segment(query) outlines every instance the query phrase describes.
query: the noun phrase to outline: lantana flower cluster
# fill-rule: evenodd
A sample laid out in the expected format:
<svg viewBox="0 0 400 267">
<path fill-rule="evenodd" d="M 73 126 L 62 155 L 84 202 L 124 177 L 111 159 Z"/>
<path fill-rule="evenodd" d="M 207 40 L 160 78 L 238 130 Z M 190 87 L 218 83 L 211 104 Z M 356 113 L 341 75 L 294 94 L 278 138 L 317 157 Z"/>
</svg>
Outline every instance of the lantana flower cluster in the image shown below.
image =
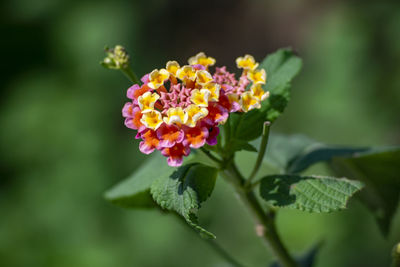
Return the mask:
<svg viewBox="0 0 400 267">
<path fill-rule="evenodd" d="M 217 144 L 217 137 L 219 133 L 218 126 L 226 122 L 230 112 L 246 112 L 261 107 L 261 101 L 268 97 L 269 93 L 264 91 L 262 87 L 266 82 L 266 73 L 264 69 L 258 69 L 258 64 L 250 54 L 236 59 L 237 67 L 244 70 L 238 80 L 234 74 L 227 71 L 225 67 L 216 67 L 213 75 L 208 69 L 216 63 L 214 58 L 206 56 L 202 51 L 188 60 L 188 65 L 181 66 L 177 61 L 169 61 L 164 68 L 154 70 L 142 78 L 143 85 L 135 84 L 127 90 L 127 97 L 132 100 L 124 105 L 122 113 L 125 118 L 125 125 L 129 128 L 137 130 L 136 138 L 142 140 L 139 145 L 139 150 L 147 155 L 158 149 L 166 158 L 169 166 L 181 166 L 184 157 L 189 155 L 192 148 L 199 148 L 207 144 L 212 146 Z"/>
</svg>

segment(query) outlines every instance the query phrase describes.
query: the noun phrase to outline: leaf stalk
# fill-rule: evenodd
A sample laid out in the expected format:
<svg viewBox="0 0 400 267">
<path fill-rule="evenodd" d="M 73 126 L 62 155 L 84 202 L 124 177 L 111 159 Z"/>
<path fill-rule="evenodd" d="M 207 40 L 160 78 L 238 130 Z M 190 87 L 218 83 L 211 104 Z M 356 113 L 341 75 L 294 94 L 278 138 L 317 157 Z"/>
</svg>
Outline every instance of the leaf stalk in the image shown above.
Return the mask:
<svg viewBox="0 0 400 267">
<path fill-rule="evenodd" d="M 138 84 L 140 85 L 139 79 L 138 79 L 136 75 L 133 71 L 128 65 L 127 67 L 123 68 L 121 68 L 121 70 L 126 77 L 134 84 Z"/>
<path fill-rule="evenodd" d="M 269 121 L 265 121 L 267 122 L 264 122 L 263 131 L 262 135 L 261 142 L 257 159 L 253 169 L 250 175 L 245 184 L 245 188 L 251 187 L 251 181 L 253 180 L 261 166 L 262 161 L 265 154 L 268 142 L 269 136 L 269 131 L 271 123 Z"/>
</svg>

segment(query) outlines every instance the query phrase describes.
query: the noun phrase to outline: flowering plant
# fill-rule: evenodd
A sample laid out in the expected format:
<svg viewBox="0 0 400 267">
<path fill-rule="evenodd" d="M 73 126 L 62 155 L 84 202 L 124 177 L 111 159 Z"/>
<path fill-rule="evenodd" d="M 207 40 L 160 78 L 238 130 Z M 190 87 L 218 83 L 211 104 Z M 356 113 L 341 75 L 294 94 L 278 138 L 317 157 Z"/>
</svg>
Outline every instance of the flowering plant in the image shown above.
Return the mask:
<svg viewBox="0 0 400 267">
<path fill-rule="evenodd" d="M 134 83 L 127 89 L 127 97 L 131 100 L 121 109 L 127 127 L 136 131 L 136 138 L 141 140 L 139 144 L 140 151 L 147 154 L 160 150 L 127 179 L 106 192 L 106 198 L 115 204 L 128 208 L 151 208 L 159 206 L 178 215 L 226 259 L 234 266 L 243 266 L 215 242 L 215 235 L 198 225 L 197 212 L 213 191 L 218 174 L 233 187 L 237 195 L 254 218 L 256 234 L 266 242 L 282 266 L 311 266 L 317 249 L 313 249 L 304 257 L 293 258 L 282 242 L 275 226 L 275 215 L 281 207 L 311 212 L 330 212 L 346 209 L 350 198 L 367 184 L 367 188 L 359 198 L 372 210 L 383 233 L 387 233 L 400 193 L 397 176 L 400 157 L 399 147 L 381 148 L 361 148 L 325 145 L 302 136 L 287 136 L 275 135 L 269 143 L 269 128 L 284 110 L 290 98 L 291 81 L 298 73 L 302 64 L 301 59 L 288 49 L 279 50 L 258 64 L 250 54 L 237 58 L 236 65 L 242 72 L 238 78 L 225 67 L 214 67 L 216 60 L 202 52 L 189 59 L 187 65 L 181 65 L 176 61 L 168 61 L 164 68 L 156 69 L 145 75 L 139 81 L 129 65 L 129 57 L 123 47 L 117 46 L 113 49 L 106 49 L 107 56 L 101 64 L 107 68 L 120 70 Z M 300 174 L 318 161 L 326 163 L 335 175 L 342 178 Z M 385 175 L 388 180 L 376 182 L 380 175 Z"/>
<path fill-rule="evenodd" d="M 236 60 L 237 66 L 244 70 L 238 81 L 235 75 L 227 71 L 225 67 L 217 68 L 213 76 L 209 71 L 209 67 L 215 64 L 215 59 L 207 56 L 203 53 L 199 53 L 188 60 L 189 64 L 181 67 L 177 61 L 170 61 L 166 63 L 166 67 L 160 70 L 156 69 L 142 77 L 143 85 L 135 84 L 128 89 L 127 96 L 132 101 L 125 104 L 122 112 L 125 119 L 125 126 L 138 131 L 136 138 L 142 139 L 139 146 L 140 151 L 146 154 L 152 153 L 156 149 L 161 151 L 162 155 L 168 158 L 168 164 L 175 167 L 182 165 L 183 156 L 189 156 L 191 148 L 197 149 L 207 144 L 213 146 L 217 144 L 217 137 L 219 133 L 219 125 L 225 124 L 230 112 L 247 112 L 253 109 L 261 107 L 261 101 L 268 97 L 268 92 L 264 92 L 262 88 L 266 81 L 266 73 L 264 69 L 257 69 L 258 65 L 252 56 L 247 55 Z"/>
</svg>

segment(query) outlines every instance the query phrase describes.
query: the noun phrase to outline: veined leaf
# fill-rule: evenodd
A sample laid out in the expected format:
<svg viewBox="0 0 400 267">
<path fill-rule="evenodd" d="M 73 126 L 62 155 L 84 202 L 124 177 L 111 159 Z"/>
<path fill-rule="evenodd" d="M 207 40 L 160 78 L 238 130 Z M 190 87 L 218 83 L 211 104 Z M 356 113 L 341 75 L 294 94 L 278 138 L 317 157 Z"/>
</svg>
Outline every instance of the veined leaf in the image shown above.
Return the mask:
<svg viewBox="0 0 400 267">
<path fill-rule="evenodd" d="M 374 149 L 345 158 L 341 157 L 335 157 L 329 166 L 339 175 L 344 175 L 362 181 L 366 184 L 366 190 L 359 195 L 361 199 L 373 213 L 382 232 L 387 235 L 390 229 L 390 223 L 399 203 L 400 193 L 400 147 L 394 147 L 396 148 Z"/>
<path fill-rule="evenodd" d="M 105 193 L 105 197 L 108 201 L 126 208 L 146 208 L 155 206 L 155 203 L 152 199 L 150 193 L 150 187 L 154 180 L 162 176 L 169 176 L 175 169 L 168 166 L 164 157 L 158 153 L 149 159 L 129 177 L 113 187 Z"/>
<path fill-rule="evenodd" d="M 300 135 L 289 136 L 277 135 L 272 135 L 270 139 L 266 156 L 264 161 L 285 173 L 298 173 L 305 170 L 314 164 L 320 162 L 327 162 L 337 176 L 343 176 L 353 179 L 359 180 L 365 183 L 366 187 L 358 196 L 363 203 L 372 211 L 382 232 L 386 235 L 390 228 L 390 223 L 399 203 L 400 193 L 400 147 L 378 148 L 365 148 L 334 146 L 324 144 Z"/>
<path fill-rule="evenodd" d="M 345 209 L 349 198 L 363 187 L 361 182 L 349 180 L 344 178 L 339 178 L 316 176 L 284 175 L 273 175 L 265 177 L 261 180 L 260 189 L 260 196 L 274 206 L 301 210 L 311 212 L 330 212 Z"/>
<path fill-rule="evenodd" d="M 218 172 L 216 168 L 197 163 L 190 163 L 179 168 L 169 176 L 163 176 L 154 181 L 151 187 L 151 193 L 154 199 L 162 208 L 175 211 L 183 217 L 195 230 L 199 232 L 202 237 L 209 238 L 215 238 L 215 236 L 211 233 L 199 226 L 197 222 L 196 213 L 200 206 L 211 194 L 213 190 Z"/>
</svg>

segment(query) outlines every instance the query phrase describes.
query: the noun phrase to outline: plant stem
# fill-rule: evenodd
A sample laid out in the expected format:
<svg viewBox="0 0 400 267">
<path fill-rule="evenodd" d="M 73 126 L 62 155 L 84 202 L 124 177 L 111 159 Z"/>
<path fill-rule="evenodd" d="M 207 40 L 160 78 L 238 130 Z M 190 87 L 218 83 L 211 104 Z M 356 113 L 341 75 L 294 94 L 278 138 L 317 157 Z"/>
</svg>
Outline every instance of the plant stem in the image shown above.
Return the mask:
<svg viewBox="0 0 400 267">
<path fill-rule="evenodd" d="M 219 159 L 213 155 L 212 154 L 211 152 L 206 149 L 202 147 L 199 149 L 207 156 L 212 160 L 218 163 L 219 164 L 223 163 L 221 162 L 223 161 Z"/>
<path fill-rule="evenodd" d="M 216 252 L 228 262 L 232 264 L 233 266 L 238 267 L 244 267 L 244 265 L 243 265 L 236 260 L 223 248 L 214 240 L 205 240 Z"/>
<path fill-rule="evenodd" d="M 297 267 L 298 265 L 288 252 L 282 242 L 276 229 L 273 213 L 266 213 L 259 202 L 252 188 L 247 188 L 245 179 L 236 166 L 233 159 L 233 155 L 226 156 L 222 154 L 223 160 L 217 159 L 206 150 L 202 149 L 201 151 L 205 153 L 209 158 L 219 164 L 221 174 L 227 181 L 233 185 L 238 197 L 251 214 L 255 222 L 255 229 L 257 234 L 272 251 L 280 262 L 285 267 Z M 269 124 L 264 124 L 263 136 L 258 158 L 250 180 L 254 177 L 258 170 L 265 152 L 266 146 L 268 142 L 269 128 Z M 230 140 L 230 128 L 229 125 L 224 128 L 226 136 L 225 135 L 226 140 Z M 219 151 L 221 152 L 225 152 L 229 146 L 229 141 L 226 141 L 225 147 L 225 151 Z"/>
<path fill-rule="evenodd" d="M 173 213 L 179 222 L 180 222 L 199 238 L 203 241 L 209 246 L 220 256 L 232 265 L 232 266 L 237 267 L 244 267 L 244 266 L 231 256 L 229 252 L 226 250 L 213 239 L 207 239 L 200 237 L 200 236 L 193 228 L 188 225 L 184 218 L 180 216 L 176 213 Z"/>
<path fill-rule="evenodd" d="M 245 180 L 233 162 L 221 173 L 225 179 L 233 185 L 239 198 L 252 215 L 256 225 L 256 233 L 273 252 L 284 267 L 296 267 L 297 264 L 288 252 L 280 239 L 275 226 L 274 218 L 268 215 L 263 209 L 253 191 L 247 191 L 244 185 Z"/>
<path fill-rule="evenodd" d="M 121 70 L 128 79 L 134 84 L 139 84 L 140 86 L 140 83 L 136 75 L 129 66 L 125 68 L 121 68 Z"/>
<path fill-rule="evenodd" d="M 270 122 L 266 121 L 265 123 L 264 121 L 263 132 L 261 142 L 257 159 L 253 169 L 250 175 L 245 184 L 245 187 L 249 187 L 251 184 L 252 179 L 255 177 L 261 165 L 263 158 L 265 154 L 266 148 L 268 143 L 270 124 Z"/>
</svg>

